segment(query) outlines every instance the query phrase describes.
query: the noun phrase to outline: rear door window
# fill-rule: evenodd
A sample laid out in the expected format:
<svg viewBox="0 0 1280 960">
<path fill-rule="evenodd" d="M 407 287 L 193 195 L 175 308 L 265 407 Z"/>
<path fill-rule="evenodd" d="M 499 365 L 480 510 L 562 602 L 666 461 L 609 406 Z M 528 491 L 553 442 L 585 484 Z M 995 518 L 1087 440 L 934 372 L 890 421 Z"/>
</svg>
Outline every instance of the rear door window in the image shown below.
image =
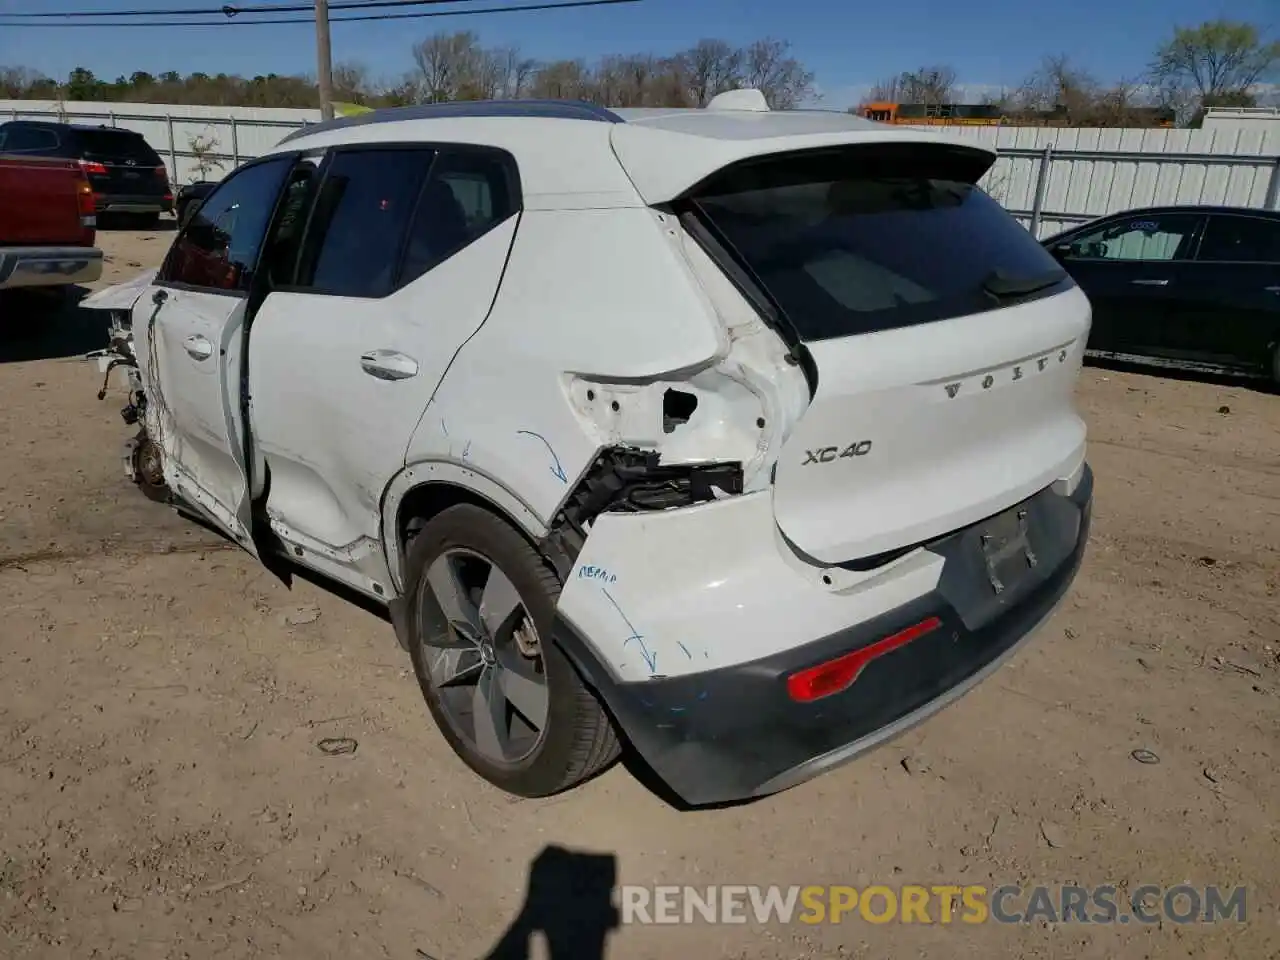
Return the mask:
<svg viewBox="0 0 1280 960">
<path fill-rule="evenodd" d="M 394 291 L 401 251 L 420 190 L 435 154 L 428 148 L 403 149 L 371 148 L 335 152 L 319 188 L 296 283 L 310 292 L 351 297 L 380 298 Z"/>
<path fill-rule="evenodd" d="M 987 154 L 960 147 L 897 144 L 853 147 L 772 157 L 728 168 L 701 187 L 691 201 L 718 240 L 774 301 L 803 340 L 818 340 L 876 331 L 974 313 L 1066 290 L 1073 281 L 1035 239 L 975 183 L 990 163 Z"/>
<path fill-rule="evenodd" d="M 1280 263 L 1280 221 L 1248 216 L 1215 214 L 1209 217 L 1196 259 L 1200 261 L 1231 263 Z"/>
<path fill-rule="evenodd" d="M 477 149 L 447 149 L 437 159 L 419 202 L 410 232 L 398 285 L 405 286 L 464 248 L 515 213 L 520 207 L 520 191 L 513 158 L 499 150 Z"/>
</svg>

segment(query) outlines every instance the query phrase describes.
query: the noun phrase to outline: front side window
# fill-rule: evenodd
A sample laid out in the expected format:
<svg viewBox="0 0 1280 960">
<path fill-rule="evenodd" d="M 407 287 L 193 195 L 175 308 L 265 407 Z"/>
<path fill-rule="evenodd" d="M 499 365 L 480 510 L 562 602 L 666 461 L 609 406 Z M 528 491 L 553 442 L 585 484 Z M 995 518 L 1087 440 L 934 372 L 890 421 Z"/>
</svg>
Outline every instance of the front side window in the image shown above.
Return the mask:
<svg viewBox="0 0 1280 960">
<path fill-rule="evenodd" d="M 229 176 L 204 201 L 190 218 L 172 249 L 160 274 L 162 281 L 216 291 L 246 293 L 251 287 L 264 237 L 284 181 L 294 163 L 292 157 L 282 157 L 245 167 Z"/>
<path fill-rule="evenodd" d="M 402 245 L 417 202 L 418 195 L 435 154 L 432 149 L 402 149 L 372 148 L 337 152 L 333 156 L 318 193 L 296 283 L 300 287 L 314 292 L 340 296 L 375 298 L 393 293 Z"/>
<path fill-rule="evenodd" d="M 1210 217 L 1196 259 L 1200 261 L 1238 263 L 1280 263 L 1280 222 L 1257 217 L 1218 214 Z"/>
<path fill-rule="evenodd" d="M 1169 261 L 1187 258 L 1197 229 L 1202 218 L 1197 214 L 1171 213 L 1153 215 L 1145 214 L 1114 221 L 1078 236 L 1057 247 L 1066 259 L 1090 259 L 1124 261 Z"/>
</svg>

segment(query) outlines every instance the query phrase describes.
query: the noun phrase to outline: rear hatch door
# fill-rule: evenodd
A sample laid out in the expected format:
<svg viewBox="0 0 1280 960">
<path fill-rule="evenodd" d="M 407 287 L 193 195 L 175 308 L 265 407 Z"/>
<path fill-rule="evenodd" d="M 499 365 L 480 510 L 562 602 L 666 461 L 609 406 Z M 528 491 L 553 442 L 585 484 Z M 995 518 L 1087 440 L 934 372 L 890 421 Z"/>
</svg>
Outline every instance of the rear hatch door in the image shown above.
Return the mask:
<svg viewBox="0 0 1280 960">
<path fill-rule="evenodd" d="M 956 143 L 868 143 L 755 158 L 725 168 L 686 199 L 709 235 L 713 255 L 729 261 L 774 309 L 781 329 L 806 352 L 816 387 L 813 399 L 781 449 L 774 478 L 774 510 L 780 530 L 799 551 L 823 563 L 873 564 L 904 549 L 998 513 L 1071 472 L 1083 456 L 1085 429 L 1073 406 L 1073 390 L 1091 320 L 1088 300 L 1040 244 L 975 184 L 990 166 L 992 154 Z"/>
<path fill-rule="evenodd" d="M 170 192 L 167 172 L 160 157 L 141 135 L 131 131 L 111 129 L 82 129 L 76 131 L 75 145 L 95 193 L 103 194 L 161 198 Z"/>
</svg>

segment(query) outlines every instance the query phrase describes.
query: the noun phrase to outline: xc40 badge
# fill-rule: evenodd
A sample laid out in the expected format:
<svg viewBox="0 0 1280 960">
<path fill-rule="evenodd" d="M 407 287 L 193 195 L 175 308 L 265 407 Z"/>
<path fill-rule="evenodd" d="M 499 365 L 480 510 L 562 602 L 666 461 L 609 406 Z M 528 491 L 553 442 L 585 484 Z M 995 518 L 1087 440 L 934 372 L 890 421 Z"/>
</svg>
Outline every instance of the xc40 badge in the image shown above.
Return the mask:
<svg viewBox="0 0 1280 960">
<path fill-rule="evenodd" d="M 872 447 L 872 442 L 868 440 L 862 440 L 850 444 L 842 449 L 836 446 L 821 447 L 815 450 L 806 450 L 806 458 L 802 465 L 829 463 L 839 459 L 864 456 L 868 454 Z"/>
</svg>

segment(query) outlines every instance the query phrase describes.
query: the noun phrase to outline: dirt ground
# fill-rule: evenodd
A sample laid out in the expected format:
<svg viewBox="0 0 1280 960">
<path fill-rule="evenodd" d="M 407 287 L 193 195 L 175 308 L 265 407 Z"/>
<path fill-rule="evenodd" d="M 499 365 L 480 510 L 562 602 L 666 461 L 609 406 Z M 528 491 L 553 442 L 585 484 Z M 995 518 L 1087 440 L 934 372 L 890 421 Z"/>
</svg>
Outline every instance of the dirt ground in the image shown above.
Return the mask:
<svg viewBox="0 0 1280 960">
<path fill-rule="evenodd" d="M 529 865 L 550 846 L 593 854 L 625 884 L 1076 884 L 1247 885 L 1248 922 L 1205 925 L 878 925 L 848 917 L 842 924 L 625 926 L 608 932 L 607 947 L 551 948 L 554 958 L 796 957 L 1255 958 L 1280 955 L 1280 748 L 1280 398 L 1241 384 L 1196 382 L 1090 366 L 1079 387 L 1097 480 L 1095 525 L 1085 566 L 1067 602 L 1028 649 L 957 705 L 878 752 L 785 794 L 728 809 L 682 813 L 657 798 L 623 766 L 552 801 L 513 801 L 466 771 L 431 724 L 406 657 L 379 618 L 301 579 L 289 589 L 244 554 L 140 495 L 123 476 L 119 386 L 99 403 L 97 367 L 75 357 L 105 344 L 101 327 L 87 311 L 0 315 L 0 415 L 8 452 L 0 467 L 0 956 L 45 958 L 471 958 L 540 956 L 565 922 L 582 930 L 601 924 L 608 887 L 554 868 L 529 900 Z M 111 283 L 158 262 L 172 234 L 101 232 Z M 354 754 L 326 757 L 318 740 L 354 737 Z"/>
</svg>

